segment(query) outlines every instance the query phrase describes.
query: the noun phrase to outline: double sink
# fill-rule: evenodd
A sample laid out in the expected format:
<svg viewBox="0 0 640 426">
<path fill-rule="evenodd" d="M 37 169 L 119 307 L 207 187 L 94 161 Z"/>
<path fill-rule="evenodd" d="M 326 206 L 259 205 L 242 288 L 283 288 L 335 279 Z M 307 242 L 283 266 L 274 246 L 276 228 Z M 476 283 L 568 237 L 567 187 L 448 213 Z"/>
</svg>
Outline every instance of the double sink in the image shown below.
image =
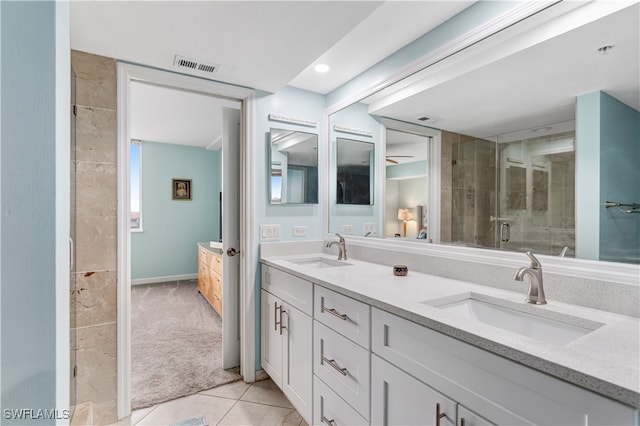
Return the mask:
<svg viewBox="0 0 640 426">
<path fill-rule="evenodd" d="M 443 298 L 426 300 L 421 303 L 468 320 L 484 324 L 505 331 L 510 332 L 555 345 L 563 346 L 596 330 L 604 324 L 590 320 L 561 313 L 523 302 L 519 303 L 504 299 L 474 292 L 466 292 Z M 302 258 L 292 258 L 287 261 L 311 270 L 341 267 L 353 265 L 346 261 L 332 259 L 318 255 Z"/>
</svg>

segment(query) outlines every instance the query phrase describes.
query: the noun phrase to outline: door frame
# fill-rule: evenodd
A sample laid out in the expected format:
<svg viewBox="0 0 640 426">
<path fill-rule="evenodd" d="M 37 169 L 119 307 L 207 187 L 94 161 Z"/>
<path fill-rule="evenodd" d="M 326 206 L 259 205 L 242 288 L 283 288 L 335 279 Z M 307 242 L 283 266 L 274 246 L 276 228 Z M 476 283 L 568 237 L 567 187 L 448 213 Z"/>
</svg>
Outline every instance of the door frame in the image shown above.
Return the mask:
<svg viewBox="0 0 640 426">
<path fill-rule="evenodd" d="M 252 231 L 255 220 L 253 216 L 253 201 L 250 196 L 249 187 L 254 175 L 253 168 L 254 159 L 250 148 L 254 118 L 255 100 L 255 90 L 247 88 L 122 62 L 117 63 L 117 165 L 117 197 L 119 201 L 117 207 L 117 407 L 119 419 L 126 417 L 131 413 L 131 246 L 129 227 L 130 203 L 130 165 L 129 142 L 130 138 L 129 103 L 132 82 L 140 81 L 233 99 L 241 102 L 241 115 L 242 125 L 240 139 L 240 242 L 240 337 L 241 341 L 240 354 L 241 367 L 240 372 L 246 382 L 255 382 L 255 299 L 254 295 L 255 269 L 251 267 L 256 261 L 253 250 L 249 250 L 256 242 Z"/>
</svg>

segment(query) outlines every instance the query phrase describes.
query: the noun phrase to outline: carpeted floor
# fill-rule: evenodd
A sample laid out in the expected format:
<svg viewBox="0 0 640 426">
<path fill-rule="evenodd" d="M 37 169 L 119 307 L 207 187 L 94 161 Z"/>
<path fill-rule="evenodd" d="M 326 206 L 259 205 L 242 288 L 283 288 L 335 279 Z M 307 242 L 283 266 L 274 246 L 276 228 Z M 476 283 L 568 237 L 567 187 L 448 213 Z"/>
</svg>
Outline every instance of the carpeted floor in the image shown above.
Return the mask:
<svg viewBox="0 0 640 426">
<path fill-rule="evenodd" d="M 182 396 L 189 395 L 227 383 L 241 379 L 237 369 L 222 370 L 222 321 L 205 299 L 197 292 L 197 280 L 132 286 L 131 302 L 132 334 L 132 408 L 137 409 L 146 407 Z"/>
</svg>

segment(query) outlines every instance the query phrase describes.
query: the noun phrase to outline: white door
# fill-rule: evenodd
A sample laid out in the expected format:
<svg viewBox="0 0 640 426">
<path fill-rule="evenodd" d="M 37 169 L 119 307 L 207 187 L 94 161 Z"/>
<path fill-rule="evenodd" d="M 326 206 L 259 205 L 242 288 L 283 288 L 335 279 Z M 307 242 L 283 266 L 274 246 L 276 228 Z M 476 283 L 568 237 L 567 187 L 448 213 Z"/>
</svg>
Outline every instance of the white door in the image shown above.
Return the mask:
<svg viewBox="0 0 640 426">
<path fill-rule="evenodd" d="M 240 152 L 240 110 L 223 107 L 223 136 L 222 211 L 223 269 L 224 276 L 223 283 L 223 312 L 222 327 L 223 355 L 222 360 L 224 369 L 240 366 L 240 335 L 239 326 L 240 322 L 239 313 L 240 255 L 240 209 L 240 164 L 239 160 Z"/>
</svg>

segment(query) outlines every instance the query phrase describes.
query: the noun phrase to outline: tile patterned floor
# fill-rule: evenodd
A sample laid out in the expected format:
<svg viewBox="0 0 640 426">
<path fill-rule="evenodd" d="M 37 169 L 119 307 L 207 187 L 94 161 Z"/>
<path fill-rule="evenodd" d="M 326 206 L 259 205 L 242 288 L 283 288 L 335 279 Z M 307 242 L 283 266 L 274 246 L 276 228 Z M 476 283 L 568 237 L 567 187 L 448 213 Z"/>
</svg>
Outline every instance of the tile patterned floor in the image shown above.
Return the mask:
<svg viewBox="0 0 640 426">
<path fill-rule="evenodd" d="M 275 384 L 269 379 L 250 384 L 241 381 L 228 384 L 189 396 L 180 398 L 143 409 L 133 411 L 130 417 L 110 426 L 164 426 L 196 416 L 204 416 L 210 426 L 219 425 L 272 425 L 295 426 L 308 426 Z"/>
</svg>

